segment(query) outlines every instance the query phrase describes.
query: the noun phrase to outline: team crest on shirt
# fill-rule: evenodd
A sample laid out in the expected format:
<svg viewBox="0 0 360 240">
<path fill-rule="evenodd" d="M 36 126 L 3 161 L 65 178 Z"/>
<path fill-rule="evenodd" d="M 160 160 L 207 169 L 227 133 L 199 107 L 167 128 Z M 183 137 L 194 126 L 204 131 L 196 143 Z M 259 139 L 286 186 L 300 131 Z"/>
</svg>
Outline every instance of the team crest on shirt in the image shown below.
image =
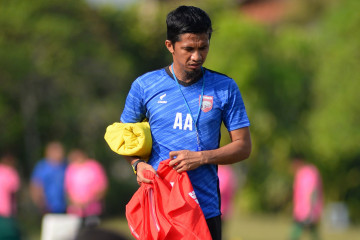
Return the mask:
<svg viewBox="0 0 360 240">
<path fill-rule="evenodd" d="M 208 112 L 212 109 L 213 105 L 213 96 L 208 96 L 204 95 L 203 98 L 201 109 L 204 112 Z M 200 95 L 199 98 L 199 102 L 201 98 L 201 97 Z"/>
</svg>

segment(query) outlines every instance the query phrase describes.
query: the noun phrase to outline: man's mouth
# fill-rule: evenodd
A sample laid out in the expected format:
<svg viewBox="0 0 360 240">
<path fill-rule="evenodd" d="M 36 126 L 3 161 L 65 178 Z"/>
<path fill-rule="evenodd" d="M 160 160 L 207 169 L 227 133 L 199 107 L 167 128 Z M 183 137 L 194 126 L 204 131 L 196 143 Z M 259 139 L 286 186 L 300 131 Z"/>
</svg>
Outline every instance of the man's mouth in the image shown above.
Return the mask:
<svg viewBox="0 0 360 240">
<path fill-rule="evenodd" d="M 202 64 L 200 63 L 195 63 L 193 64 L 189 64 L 189 68 L 193 69 L 197 69 L 197 68 L 201 67 Z"/>
</svg>

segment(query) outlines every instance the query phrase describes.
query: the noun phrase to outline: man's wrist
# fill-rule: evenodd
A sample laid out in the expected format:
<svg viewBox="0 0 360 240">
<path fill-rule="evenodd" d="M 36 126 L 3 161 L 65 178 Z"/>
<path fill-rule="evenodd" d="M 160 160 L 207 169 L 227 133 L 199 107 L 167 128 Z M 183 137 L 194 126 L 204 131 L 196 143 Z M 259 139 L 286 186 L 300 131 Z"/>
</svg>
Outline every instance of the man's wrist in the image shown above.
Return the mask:
<svg viewBox="0 0 360 240">
<path fill-rule="evenodd" d="M 136 158 L 132 158 L 129 162 L 131 166 L 132 165 L 137 161 L 141 159 L 137 157 Z"/>
<path fill-rule="evenodd" d="M 207 151 L 202 151 L 200 152 L 201 156 L 200 164 L 203 165 L 208 164 L 210 163 L 210 159 L 212 155 L 210 154 L 212 154 L 210 150 L 205 150 Z"/>
<path fill-rule="evenodd" d="M 135 175 L 137 175 L 137 167 L 140 162 L 146 162 L 146 161 L 139 159 L 137 160 L 133 162 L 132 162 L 131 166 L 132 164 L 132 168 L 133 170 Z"/>
</svg>

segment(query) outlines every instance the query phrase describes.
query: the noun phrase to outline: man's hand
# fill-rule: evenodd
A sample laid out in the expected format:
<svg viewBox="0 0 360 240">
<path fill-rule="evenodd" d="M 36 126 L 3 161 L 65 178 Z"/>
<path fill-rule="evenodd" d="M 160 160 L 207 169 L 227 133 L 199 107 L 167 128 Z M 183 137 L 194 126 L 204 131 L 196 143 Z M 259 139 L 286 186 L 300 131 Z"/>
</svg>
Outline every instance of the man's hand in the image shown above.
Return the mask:
<svg viewBox="0 0 360 240">
<path fill-rule="evenodd" d="M 186 150 L 182 150 L 178 151 L 173 151 L 169 153 L 170 159 L 169 166 L 173 167 L 178 173 L 195 169 L 204 164 L 204 160 L 203 157 L 202 152 L 197 152 Z"/>
<path fill-rule="evenodd" d="M 136 170 L 137 176 L 137 181 L 140 186 L 142 182 L 147 183 L 151 183 L 151 180 L 144 177 L 144 172 L 145 170 L 149 170 L 155 174 L 157 177 L 157 174 L 155 170 L 150 164 L 143 162 L 139 162 L 137 166 L 137 172 Z"/>
</svg>

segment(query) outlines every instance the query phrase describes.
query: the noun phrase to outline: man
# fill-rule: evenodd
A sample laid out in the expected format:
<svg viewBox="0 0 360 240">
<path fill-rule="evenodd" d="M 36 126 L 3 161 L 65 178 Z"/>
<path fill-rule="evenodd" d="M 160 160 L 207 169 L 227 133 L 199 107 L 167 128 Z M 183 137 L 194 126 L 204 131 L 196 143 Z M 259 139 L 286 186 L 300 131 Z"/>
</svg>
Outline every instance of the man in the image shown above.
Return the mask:
<svg viewBox="0 0 360 240">
<path fill-rule="evenodd" d="M 17 171 L 15 167 L 16 163 L 15 157 L 10 153 L 6 153 L 1 156 L 0 161 L 0 239 L 21 239 L 20 232 L 17 221 L 15 220 L 16 212 L 16 202 L 15 195 L 18 191 L 20 186 L 20 179 Z"/>
<path fill-rule="evenodd" d="M 100 216 L 103 210 L 102 202 L 105 196 L 108 184 L 106 174 L 103 168 L 99 162 L 88 157 L 84 151 L 80 149 L 73 149 L 68 156 L 69 164 L 65 174 L 65 190 L 67 194 L 69 203 L 67 210 L 68 213 L 76 215 L 80 217 Z"/>
<path fill-rule="evenodd" d="M 321 176 L 315 165 L 306 162 L 301 158 L 297 157 L 293 159 L 292 167 L 295 172 L 295 175 L 293 187 L 293 215 L 294 221 L 290 238 L 292 240 L 300 239 L 303 231 L 308 230 L 311 234 L 312 239 L 316 240 L 320 238 L 318 230 L 318 226 L 320 221 L 323 207 L 323 193 Z"/>
<path fill-rule="evenodd" d="M 161 161 L 170 158 L 170 165 L 179 172 L 187 171 L 205 217 L 213 239 L 221 239 L 221 220 L 219 188 L 217 172 L 217 164 L 231 164 L 248 158 L 251 151 L 251 144 L 248 119 L 240 92 L 234 80 L 226 76 L 202 67 L 206 59 L 209 50 L 212 26 L 209 16 L 201 9 L 190 6 L 181 6 L 168 14 L 166 21 L 167 25 L 167 39 L 164 44 L 172 55 L 173 64 L 162 69 L 144 74 L 135 80 L 128 95 L 124 110 L 121 116 L 121 122 L 126 123 L 142 122 L 146 117 L 150 124 L 153 141 L 152 153 L 148 162 L 143 161 L 135 156 L 126 158 L 136 171 L 137 181 L 141 184 L 151 182 L 143 176 L 144 170 L 149 170 L 155 173 Z M 232 142 L 219 149 L 220 133 L 220 128 L 223 121 L 228 130 Z"/>
<path fill-rule="evenodd" d="M 64 159 L 64 153 L 63 146 L 58 142 L 50 142 L 46 147 L 45 154 L 45 158 L 37 163 L 32 174 L 31 180 L 30 191 L 32 199 L 36 205 L 40 210 L 42 214 L 49 213 L 66 213 L 66 198 L 64 188 L 64 180 L 65 172 L 67 165 Z"/>
</svg>

